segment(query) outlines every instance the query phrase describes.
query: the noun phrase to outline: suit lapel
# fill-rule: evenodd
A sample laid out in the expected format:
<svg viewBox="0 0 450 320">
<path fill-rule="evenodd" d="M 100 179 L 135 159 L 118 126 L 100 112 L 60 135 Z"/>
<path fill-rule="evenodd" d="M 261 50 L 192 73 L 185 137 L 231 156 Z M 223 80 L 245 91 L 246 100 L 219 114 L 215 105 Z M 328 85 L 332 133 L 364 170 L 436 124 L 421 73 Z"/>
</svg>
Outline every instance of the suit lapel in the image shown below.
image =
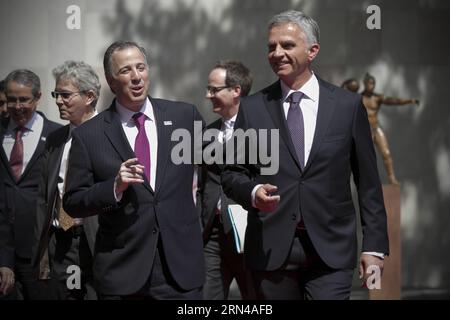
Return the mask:
<svg viewBox="0 0 450 320">
<path fill-rule="evenodd" d="M 310 154 L 304 170 L 305 173 L 309 168 L 320 147 L 322 141 L 334 112 L 335 108 L 335 102 L 334 97 L 332 94 L 333 88 L 326 85 L 322 80 L 318 78 L 319 84 L 319 102 L 318 111 L 314 136 Z"/>
<path fill-rule="evenodd" d="M 1 137 L 0 141 L 2 145 L 0 153 L 0 159 L 4 168 L 6 169 L 5 171 L 9 176 L 9 180 L 15 182 L 15 179 L 10 167 L 8 159 L 3 147 L 3 144 L 4 136 L 6 132 L 8 125 L 9 121 L 5 123 L 4 126 L 1 126 Z"/>
<path fill-rule="evenodd" d="M 169 148 L 171 139 L 170 141 L 171 126 L 164 125 L 164 121 L 171 121 L 174 119 L 167 119 L 166 108 L 159 102 L 154 101 L 153 99 L 149 98 L 153 107 L 155 118 L 157 130 L 158 140 L 157 161 L 157 165 L 155 187 L 156 194 L 160 189 L 165 173 L 167 164 L 169 160 L 168 157 L 170 152 Z"/>
<path fill-rule="evenodd" d="M 43 128 L 37 145 L 29 162 L 19 180 L 19 181 L 25 178 L 30 171 L 34 164 L 41 156 L 45 148 L 46 138 L 50 132 L 48 121 L 46 118 L 42 117 L 43 119 Z"/>
<path fill-rule="evenodd" d="M 66 143 L 69 137 L 70 131 L 70 125 L 66 125 L 63 130 L 61 135 L 58 136 L 57 139 L 52 146 L 48 146 L 52 149 L 48 159 L 48 166 L 51 167 L 48 171 L 47 196 L 47 203 L 52 203 L 53 201 L 54 193 L 56 189 L 59 178 L 60 167 L 63 154 Z"/>
<path fill-rule="evenodd" d="M 275 124 L 276 128 L 279 128 L 281 138 L 286 144 L 290 153 L 296 164 L 299 170 L 301 170 L 301 167 L 296 155 L 295 149 L 291 139 L 290 133 L 289 133 L 281 101 L 282 96 L 280 82 L 278 81 L 266 89 L 263 95 L 266 107 Z"/>
</svg>

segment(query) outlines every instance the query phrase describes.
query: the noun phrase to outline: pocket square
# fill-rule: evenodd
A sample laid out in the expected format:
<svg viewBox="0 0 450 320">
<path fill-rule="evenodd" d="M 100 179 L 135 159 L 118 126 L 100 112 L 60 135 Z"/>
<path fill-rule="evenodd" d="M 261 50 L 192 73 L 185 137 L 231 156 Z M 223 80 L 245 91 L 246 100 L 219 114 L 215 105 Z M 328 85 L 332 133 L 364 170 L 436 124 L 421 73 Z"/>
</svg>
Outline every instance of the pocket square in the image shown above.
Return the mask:
<svg viewBox="0 0 450 320">
<path fill-rule="evenodd" d="M 172 121 L 164 121 L 164 125 L 167 126 L 172 125 Z"/>
</svg>

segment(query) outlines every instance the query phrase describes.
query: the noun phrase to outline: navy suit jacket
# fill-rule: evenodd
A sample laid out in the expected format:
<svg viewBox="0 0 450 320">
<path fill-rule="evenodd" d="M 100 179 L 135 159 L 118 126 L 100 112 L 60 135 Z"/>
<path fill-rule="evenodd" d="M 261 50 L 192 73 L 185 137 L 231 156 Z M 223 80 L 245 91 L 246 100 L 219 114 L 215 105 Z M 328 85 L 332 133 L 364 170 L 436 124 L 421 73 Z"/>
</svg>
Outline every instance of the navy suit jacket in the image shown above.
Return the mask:
<svg viewBox="0 0 450 320">
<path fill-rule="evenodd" d="M 114 181 L 121 164 L 135 155 L 124 133 L 119 115 L 115 109 L 115 102 L 109 108 L 73 131 L 73 136 L 65 195 L 63 201 L 64 208 L 72 217 L 85 217 L 98 214 L 99 228 L 97 234 L 94 258 L 94 279 L 97 290 L 102 294 L 111 295 L 126 295 L 133 294 L 143 287 L 149 277 L 157 247 L 158 237 L 162 245 L 169 269 L 175 281 L 181 288 L 188 290 L 202 286 L 204 279 L 204 265 L 200 225 L 192 193 L 193 174 L 194 168 L 192 164 L 175 165 L 171 160 L 171 151 L 178 141 L 171 141 L 171 134 L 176 129 L 185 129 L 193 137 L 194 121 L 203 121 L 195 106 L 184 103 L 150 98 L 155 114 L 158 138 L 157 165 L 155 190 L 152 189 L 147 180 L 142 184 L 130 185 L 123 195 L 121 201 L 117 203 L 114 194 Z"/>
<path fill-rule="evenodd" d="M 41 161 L 41 157 L 45 148 L 45 142 L 48 135 L 53 131 L 61 127 L 61 125 L 46 119 L 44 115 L 40 113 L 44 120 L 42 132 L 37 146 L 26 168 L 18 181 L 15 180 L 6 154 L 2 146 L 0 154 L 1 169 L 4 173 L 5 177 L 5 183 L 6 197 L 5 202 L 6 212 L 13 223 L 13 227 L 15 254 L 20 257 L 29 259 L 32 255 L 32 247 L 34 243 L 34 238 L 33 234 L 36 210 L 36 204 L 37 192 L 40 179 Z M 0 142 L 3 144 L 4 133 L 7 127 L 7 123 L 2 129 L 0 136 Z"/>
<path fill-rule="evenodd" d="M 244 254 L 248 265 L 254 270 L 275 270 L 281 267 L 288 257 L 298 223 L 302 217 L 310 238 L 317 252 L 325 263 L 332 268 L 355 268 L 357 254 L 357 239 L 356 228 L 357 220 L 350 187 L 351 174 L 357 187 L 363 235 L 362 250 L 389 253 L 387 233 L 386 216 L 374 149 L 366 112 L 359 95 L 341 89 L 319 79 L 320 92 L 316 127 L 311 151 L 305 167 L 301 170 L 286 122 L 281 101 L 281 87 L 279 81 L 251 96 L 242 100 L 235 126 L 235 130 L 239 128 L 269 129 L 279 129 L 279 171 L 273 175 L 260 175 L 261 164 L 230 165 L 225 168 L 222 177 L 222 184 L 226 194 L 249 211 Z M 251 206 L 251 192 L 256 185 L 267 183 L 277 186 L 281 199 L 277 209 L 269 213 L 260 212 Z"/>
<path fill-rule="evenodd" d="M 214 219 L 216 215 L 217 205 L 219 198 L 221 199 L 221 210 L 220 217 L 222 224 L 224 233 L 231 236 L 232 226 L 228 211 L 228 205 L 235 203 L 225 195 L 222 189 L 221 182 L 221 171 L 224 166 L 218 165 L 202 166 L 201 192 L 201 218 L 203 230 L 203 238 L 205 245 L 208 241 L 212 230 Z M 220 130 L 222 123 L 222 119 L 218 119 L 207 126 L 207 129 L 216 129 Z"/>
</svg>

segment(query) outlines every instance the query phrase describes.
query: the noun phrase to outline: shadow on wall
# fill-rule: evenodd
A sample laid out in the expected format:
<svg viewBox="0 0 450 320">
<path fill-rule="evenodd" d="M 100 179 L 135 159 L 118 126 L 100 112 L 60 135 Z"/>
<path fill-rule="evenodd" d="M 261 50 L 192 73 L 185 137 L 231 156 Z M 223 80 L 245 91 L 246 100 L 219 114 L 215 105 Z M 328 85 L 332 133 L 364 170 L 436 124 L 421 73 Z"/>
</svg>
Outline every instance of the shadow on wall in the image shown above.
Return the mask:
<svg viewBox="0 0 450 320">
<path fill-rule="evenodd" d="M 266 27 L 268 19 L 275 14 L 290 8 L 303 10 L 317 20 L 321 28 L 321 52 L 313 69 L 323 78 L 338 85 L 348 77 L 360 77 L 368 70 L 382 79 L 377 85 L 376 91 L 395 96 L 411 95 L 421 100 L 421 106 L 416 110 L 386 107 L 380 111 L 381 123 L 389 139 L 397 175 L 402 184 L 403 285 L 413 287 L 450 287 L 450 258 L 446 253 L 450 251 L 449 219 L 450 195 L 450 140 L 449 135 L 450 109 L 446 106 L 450 55 L 448 44 L 436 43 L 441 49 L 430 55 L 423 43 L 427 43 L 432 33 L 437 40 L 446 38 L 450 30 L 449 12 L 441 9 L 445 2 L 429 1 L 404 2 L 372 1 L 383 8 L 383 30 L 368 30 L 365 24 L 367 17 L 363 3 L 359 0 L 346 0 L 344 7 L 340 1 L 239 1 L 235 0 L 211 1 L 180 0 L 164 1 L 136 1 L 116 0 L 116 16 L 103 18 L 104 32 L 115 39 L 134 40 L 144 45 L 150 55 L 151 91 L 153 96 L 192 102 L 197 105 L 208 123 L 215 117 L 204 94 L 207 76 L 213 63 L 220 59 L 238 59 L 249 67 L 254 77 L 253 93 L 276 80 L 267 62 Z M 406 92 L 397 92 L 390 81 L 392 73 L 401 69 L 400 77 Z M 377 67 L 381 59 L 388 62 L 387 74 Z M 381 175 L 386 182 L 381 161 L 379 165 Z"/>
</svg>

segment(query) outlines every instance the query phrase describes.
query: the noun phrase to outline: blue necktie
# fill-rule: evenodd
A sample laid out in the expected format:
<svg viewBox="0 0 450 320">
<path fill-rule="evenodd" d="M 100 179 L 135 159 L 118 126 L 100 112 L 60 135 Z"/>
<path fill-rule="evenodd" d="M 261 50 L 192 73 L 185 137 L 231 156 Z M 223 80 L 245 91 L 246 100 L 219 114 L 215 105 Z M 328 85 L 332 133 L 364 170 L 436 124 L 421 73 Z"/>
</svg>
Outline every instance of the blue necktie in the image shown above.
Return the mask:
<svg viewBox="0 0 450 320">
<path fill-rule="evenodd" d="M 304 124 L 303 115 L 299 104 L 303 96 L 303 92 L 293 92 L 289 98 L 290 102 L 290 106 L 288 111 L 287 120 L 288 127 L 290 132 L 292 141 L 297 155 L 302 171 L 305 164 L 304 147 L 305 149 L 304 132 Z"/>
</svg>

